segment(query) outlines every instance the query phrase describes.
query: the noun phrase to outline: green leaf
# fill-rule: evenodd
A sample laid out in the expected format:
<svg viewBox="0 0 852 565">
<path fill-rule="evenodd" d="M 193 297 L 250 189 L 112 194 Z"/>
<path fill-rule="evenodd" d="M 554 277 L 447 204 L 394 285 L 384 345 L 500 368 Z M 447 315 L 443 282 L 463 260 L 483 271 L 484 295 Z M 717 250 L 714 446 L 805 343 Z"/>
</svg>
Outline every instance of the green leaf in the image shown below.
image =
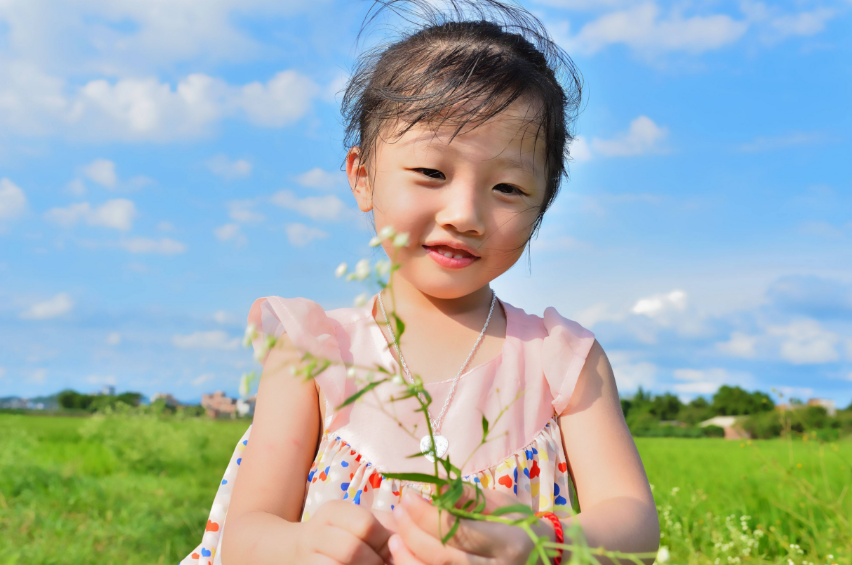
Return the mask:
<svg viewBox="0 0 852 565">
<path fill-rule="evenodd" d="M 339 410 L 348 405 L 353 403 L 364 394 L 369 391 L 375 388 L 381 384 L 387 381 L 389 379 L 384 379 L 372 382 L 351 396 L 347 398 L 344 402 L 337 407 L 336 410 Z"/>
<path fill-rule="evenodd" d="M 489 423 L 483 412 L 482 418 L 483 440 L 487 437 L 488 433 L 489 425 Z"/>
<path fill-rule="evenodd" d="M 456 517 L 455 521 L 446 535 L 441 540 L 442 544 L 446 544 L 456 533 L 460 525 L 460 518 Z"/>
<path fill-rule="evenodd" d="M 461 478 L 453 480 L 448 489 L 440 496 L 440 499 L 450 506 L 455 506 L 463 494 L 463 484 Z"/>
<path fill-rule="evenodd" d="M 401 318 L 395 313 L 397 312 L 392 312 L 391 315 L 394 321 L 396 328 L 395 333 L 397 342 L 400 342 L 403 334 L 405 330 L 405 325 Z"/>
<path fill-rule="evenodd" d="M 394 479 L 411 481 L 434 484 L 441 486 L 448 484 L 446 480 L 432 475 L 421 473 L 382 473 L 383 477 Z"/>
<path fill-rule="evenodd" d="M 499 516 L 512 513 L 521 513 L 527 515 L 534 515 L 534 513 L 530 507 L 524 504 L 517 504 L 498 508 L 490 514 L 493 516 Z"/>
</svg>

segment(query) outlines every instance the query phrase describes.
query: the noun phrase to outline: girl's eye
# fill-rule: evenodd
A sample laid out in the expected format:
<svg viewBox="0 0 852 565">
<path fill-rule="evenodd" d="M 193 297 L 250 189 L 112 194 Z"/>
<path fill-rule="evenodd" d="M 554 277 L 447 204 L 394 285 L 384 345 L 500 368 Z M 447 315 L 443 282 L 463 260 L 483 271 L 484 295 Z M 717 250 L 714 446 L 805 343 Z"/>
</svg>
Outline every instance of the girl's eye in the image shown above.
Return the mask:
<svg viewBox="0 0 852 565">
<path fill-rule="evenodd" d="M 494 189 L 504 194 L 514 194 L 523 195 L 524 193 L 518 187 L 511 185 L 506 184 L 502 183 L 495 186 Z"/>
<path fill-rule="evenodd" d="M 425 175 L 431 178 L 441 180 L 445 180 L 445 175 L 440 171 L 434 169 L 424 168 L 417 168 L 413 170 L 420 172 Z"/>
</svg>

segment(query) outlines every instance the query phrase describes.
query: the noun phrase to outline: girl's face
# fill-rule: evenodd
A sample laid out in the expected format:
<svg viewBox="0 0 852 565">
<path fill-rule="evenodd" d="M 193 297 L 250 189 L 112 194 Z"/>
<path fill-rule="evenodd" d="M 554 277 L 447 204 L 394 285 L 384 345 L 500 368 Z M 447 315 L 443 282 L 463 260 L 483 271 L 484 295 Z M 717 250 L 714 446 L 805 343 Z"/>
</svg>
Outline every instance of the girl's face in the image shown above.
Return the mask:
<svg viewBox="0 0 852 565">
<path fill-rule="evenodd" d="M 435 298 L 450 299 L 465 296 L 483 287 L 512 266 L 522 255 L 545 195 L 544 141 L 535 139 L 536 124 L 525 124 L 524 118 L 530 111 L 529 103 L 518 100 L 500 114 L 470 130 L 470 126 L 448 143 L 455 126 L 442 126 L 437 131 L 431 125 L 417 126 L 390 144 L 379 140 L 373 160 L 373 171 L 359 162 L 357 149 L 352 150 L 347 159 L 347 173 L 360 209 L 365 212 L 373 211 L 376 230 L 392 225 L 397 233 L 409 233 L 410 245 L 397 251 L 397 261 L 402 264 L 399 274 L 421 292 Z M 383 245 L 390 257 L 395 251 L 390 240 Z"/>
</svg>

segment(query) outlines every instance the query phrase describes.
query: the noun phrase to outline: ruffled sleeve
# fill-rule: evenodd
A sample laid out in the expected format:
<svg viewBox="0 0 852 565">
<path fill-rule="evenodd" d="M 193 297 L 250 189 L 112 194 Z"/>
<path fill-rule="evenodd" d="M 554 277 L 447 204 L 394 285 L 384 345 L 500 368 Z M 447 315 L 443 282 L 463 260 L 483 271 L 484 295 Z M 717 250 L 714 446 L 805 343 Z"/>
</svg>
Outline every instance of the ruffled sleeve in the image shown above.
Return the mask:
<svg viewBox="0 0 852 565">
<path fill-rule="evenodd" d="M 543 320 L 547 334 L 542 343 L 542 367 L 553 397 L 552 405 L 557 415 L 561 415 L 570 400 L 573 393 L 580 373 L 595 339 L 594 334 L 576 322 L 564 318 L 554 308 L 550 307 L 544 311 Z"/>
<path fill-rule="evenodd" d="M 288 299 L 273 296 L 258 299 L 253 303 L 248 316 L 248 324 L 253 324 L 260 335 L 253 342 L 254 351 L 258 352 L 265 335 L 272 335 L 277 338 L 286 333 L 295 347 L 301 351 L 308 352 L 321 359 L 326 359 L 332 362 L 332 366 L 316 376 L 316 380 L 323 391 L 327 401 L 326 420 L 328 425 L 333 417 L 333 407 L 337 406 L 344 400 L 343 379 L 345 379 L 337 334 L 338 323 L 329 317 L 320 305 L 313 301 L 303 298 Z M 264 365 L 268 354 L 260 360 Z"/>
</svg>

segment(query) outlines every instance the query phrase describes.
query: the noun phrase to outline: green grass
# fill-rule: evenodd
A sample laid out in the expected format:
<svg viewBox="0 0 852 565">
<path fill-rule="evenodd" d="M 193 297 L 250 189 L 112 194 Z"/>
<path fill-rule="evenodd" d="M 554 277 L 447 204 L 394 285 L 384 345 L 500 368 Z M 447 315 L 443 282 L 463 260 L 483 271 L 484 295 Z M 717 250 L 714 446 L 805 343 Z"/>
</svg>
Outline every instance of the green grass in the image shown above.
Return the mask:
<svg viewBox="0 0 852 565">
<path fill-rule="evenodd" d="M 212 499 L 236 441 L 246 429 L 248 421 L 155 419 L 150 417 L 92 418 L 46 417 L 0 414 L 0 564 L 145 564 L 176 563 L 199 542 Z M 748 562 L 804 565 L 832 563 L 852 565 L 851 493 L 846 492 L 852 480 L 852 442 L 828 443 L 777 440 L 745 444 L 709 439 L 638 438 L 637 442 L 654 489 L 663 528 L 663 544 L 670 548 L 673 562 L 717 565 Z"/>
</svg>

